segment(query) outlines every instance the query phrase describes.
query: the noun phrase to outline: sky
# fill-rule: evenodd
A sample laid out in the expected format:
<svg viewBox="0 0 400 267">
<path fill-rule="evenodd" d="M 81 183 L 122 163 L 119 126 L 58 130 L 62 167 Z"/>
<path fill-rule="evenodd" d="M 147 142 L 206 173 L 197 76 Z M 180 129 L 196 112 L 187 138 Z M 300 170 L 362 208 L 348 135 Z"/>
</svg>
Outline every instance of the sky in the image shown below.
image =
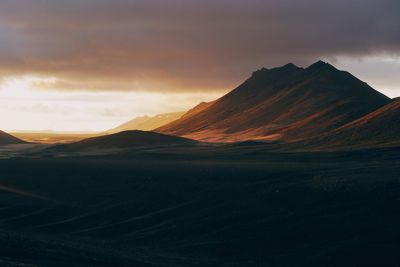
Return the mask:
<svg viewBox="0 0 400 267">
<path fill-rule="evenodd" d="M 0 0 L 0 130 L 103 131 L 140 115 L 187 110 L 202 101 L 210 101 L 234 88 L 259 68 L 279 66 L 291 62 L 304 67 L 321 59 L 350 72 L 390 97 L 400 96 L 400 2 L 396 0 L 338 0 L 334 1 L 316 0 L 168 0 Z"/>
</svg>

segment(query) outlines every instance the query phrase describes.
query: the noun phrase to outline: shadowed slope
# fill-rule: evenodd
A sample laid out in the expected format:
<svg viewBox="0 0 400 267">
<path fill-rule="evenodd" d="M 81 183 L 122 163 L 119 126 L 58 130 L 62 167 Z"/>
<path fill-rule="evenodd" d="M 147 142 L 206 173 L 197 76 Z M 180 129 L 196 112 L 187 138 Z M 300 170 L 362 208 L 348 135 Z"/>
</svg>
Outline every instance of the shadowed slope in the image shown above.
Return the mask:
<svg viewBox="0 0 400 267">
<path fill-rule="evenodd" d="M 365 83 L 346 72 L 338 70 L 329 64 L 320 61 L 305 69 L 289 64 L 279 68 L 257 70 L 251 77 L 238 87 L 229 93 L 205 107 L 199 112 L 192 115 L 188 114 L 176 121 L 157 129 L 158 132 L 182 136 L 199 140 L 216 141 L 238 141 L 252 139 L 281 140 L 293 140 L 312 137 L 339 127 L 363 116 L 381 107 L 390 102 L 389 98 L 376 91 Z"/>
<path fill-rule="evenodd" d="M 18 144 L 23 144 L 27 142 L 22 141 L 22 140 L 15 137 L 2 131 L 0 131 L 0 145 Z"/>
<path fill-rule="evenodd" d="M 363 117 L 345 125 L 338 129 L 318 139 L 308 141 L 313 145 L 329 147 L 345 146 L 349 147 L 356 146 L 370 146 L 394 144 L 400 144 L 400 99 L 394 99 L 391 103 Z"/>
<path fill-rule="evenodd" d="M 109 130 L 105 133 L 110 134 L 131 130 L 135 130 L 150 131 L 157 128 L 174 121 L 182 117 L 186 112 L 176 112 L 174 113 L 170 113 L 160 114 L 153 116 L 145 116 L 137 117 L 113 129 Z"/>
</svg>

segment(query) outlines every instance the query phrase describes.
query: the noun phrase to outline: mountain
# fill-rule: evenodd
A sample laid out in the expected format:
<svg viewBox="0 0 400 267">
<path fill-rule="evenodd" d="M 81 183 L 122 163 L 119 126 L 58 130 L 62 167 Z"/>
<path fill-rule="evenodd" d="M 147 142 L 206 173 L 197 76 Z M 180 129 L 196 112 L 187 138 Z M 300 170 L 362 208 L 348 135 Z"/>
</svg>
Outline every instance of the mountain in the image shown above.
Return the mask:
<svg viewBox="0 0 400 267">
<path fill-rule="evenodd" d="M 61 145 L 54 147 L 57 149 L 72 151 L 94 150 L 99 149 L 130 148 L 134 147 L 155 146 L 191 145 L 198 143 L 192 140 L 180 137 L 166 135 L 158 133 L 136 130 L 131 131 L 127 131 L 121 132 L 114 134 L 97 137 L 88 138 L 74 143 Z"/>
<path fill-rule="evenodd" d="M 365 116 L 347 124 L 315 140 L 311 140 L 308 142 L 311 146 L 334 147 L 354 147 L 364 146 L 362 147 L 393 144 L 400 144 L 400 98 L 396 98 L 390 103 L 371 113 Z"/>
<path fill-rule="evenodd" d="M 146 116 L 137 117 L 117 127 L 107 131 L 106 134 L 111 134 L 131 130 L 135 130 L 150 131 L 157 128 L 176 120 L 182 117 L 186 112 L 174 112 L 176 113 L 171 113 L 159 114 L 154 116 L 150 116 L 144 115 Z"/>
<path fill-rule="evenodd" d="M 0 145 L 18 144 L 23 144 L 27 142 L 22 141 L 22 140 L 15 137 L 2 131 L 0 131 Z"/>
<path fill-rule="evenodd" d="M 210 101 L 212 102 L 202 102 L 186 112 L 182 117 L 183 119 L 188 118 L 197 114 L 201 112 L 212 105 L 215 101 Z"/>
<path fill-rule="evenodd" d="M 338 70 L 328 63 L 319 61 L 306 68 L 300 68 L 291 63 L 281 67 L 270 69 L 263 68 L 253 73 L 251 77 L 235 89 L 224 96 L 205 106 L 199 111 L 192 114 L 188 113 L 180 119 L 159 128 L 155 131 L 162 133 L 181 136 L 202 141 L 222 141 L 226 142 L 249 140 L 296 140 L 313 137 L 338 128 L 371 112 L 389 103 L 391 99 L 373 89 L 368 85 L 347 72 Z"/>
</svg>

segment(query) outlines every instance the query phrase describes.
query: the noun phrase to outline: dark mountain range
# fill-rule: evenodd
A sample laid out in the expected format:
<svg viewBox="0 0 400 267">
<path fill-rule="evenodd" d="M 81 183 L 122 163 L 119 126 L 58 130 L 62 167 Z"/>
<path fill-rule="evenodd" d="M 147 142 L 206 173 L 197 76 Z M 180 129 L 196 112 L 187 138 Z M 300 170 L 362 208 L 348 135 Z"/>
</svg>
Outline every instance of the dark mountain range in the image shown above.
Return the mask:
<svg viewBox="0 0 400 267">
<path fill-rule="evenodd" d="M 253 73 L 251 77 L 238 87 L 229 93 L 213 102 L 200 105 L 177 120 L 157 129 L 157 132 L 206 141 L 219 141 L 268 140 L 277 140 L 290 141 L 309 138 L 331 131 L 360 118 L 390 103 L 391 99 L 373 89 L 368 85 L 347 72 L 338 70 L 329 64 L 320 61 L 304 69 L 290 63 L 280 68 L 267 69 L 263 68 Z"/>
</svg>

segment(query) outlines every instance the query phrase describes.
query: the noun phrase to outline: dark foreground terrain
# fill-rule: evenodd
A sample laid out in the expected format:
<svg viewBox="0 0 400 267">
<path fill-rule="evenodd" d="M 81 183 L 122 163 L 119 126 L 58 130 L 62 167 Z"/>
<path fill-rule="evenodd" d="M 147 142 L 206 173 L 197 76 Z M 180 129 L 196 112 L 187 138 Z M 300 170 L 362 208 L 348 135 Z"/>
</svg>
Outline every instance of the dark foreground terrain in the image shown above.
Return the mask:
<svg viewBox="0 0 400 267">
<path fill-rule="evenodd" d="M 346 152 L 281 153 L 255 148 L 257 144 L 244 144 L 194 153 L 170 155 L 166 152 L 152 155 L 130 155 L 110 157 L 18 158 L 0 160 L 0 266 L 237 266 L 400 266 L 400 148 L 385 148 Z"/>
</svg>

